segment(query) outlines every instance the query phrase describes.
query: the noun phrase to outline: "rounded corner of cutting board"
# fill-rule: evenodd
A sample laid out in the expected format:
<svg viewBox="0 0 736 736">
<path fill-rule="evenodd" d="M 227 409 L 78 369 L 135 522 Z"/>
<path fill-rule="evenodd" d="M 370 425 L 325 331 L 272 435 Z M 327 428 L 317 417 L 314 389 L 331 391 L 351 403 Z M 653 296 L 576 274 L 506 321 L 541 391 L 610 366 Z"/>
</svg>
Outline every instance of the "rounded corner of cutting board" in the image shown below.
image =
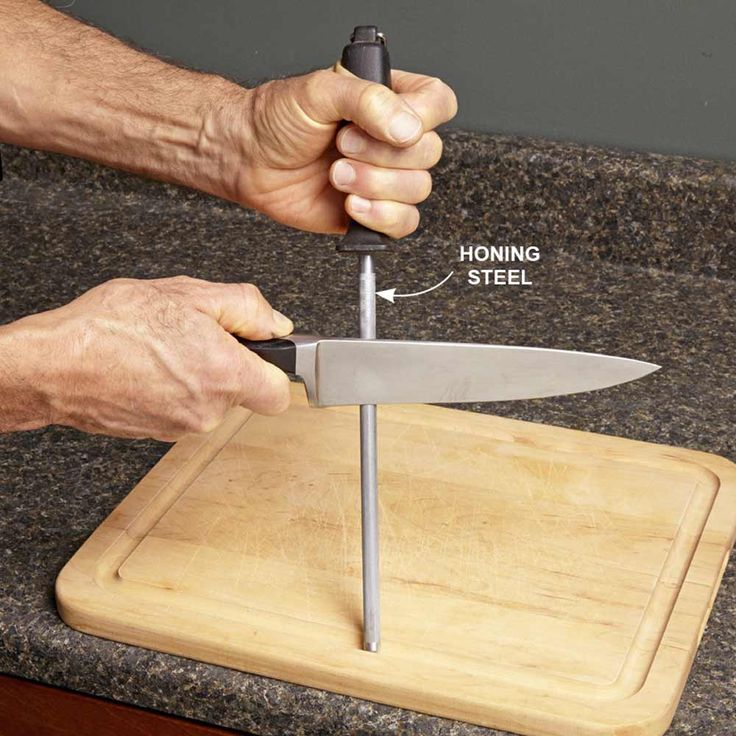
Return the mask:
<svg viewBox="0 0 736 736">
<path fill-rule="evenodd" d="M 384 679 L 386 664 L 407 660 L 407 673 L 440 656 L 430 645 L 409 659 L 409 645 L 385 646 L 386 660 L 363 660 L 363 653 L 342 646 L 354 635 L 321 623 L 305 638 L 302 619 L 283 615 L 279 608 L 260 610 L 225 600 L 218 603 L 216 612 L 194 623 L 189 618 L 201 609 L 197 592 L 175 592 L 166 585 L 149 585 L 144 577 L 118 574 L 136 548 L 139 563 L 156 567 L 160 561 L 155 548 L 138 547 L 178 499 L 184 497 L 212 461 L 228 471 L 210 474 L 217 482 L 239 472 L 273 487 L 264 500 L 285 498 L 279 485 L 297 483 L 301 517 L 309 520 L 304 504 L 308 489 L 298 485 L 297 475 L 274 475 L 270 468 L 287 466 L 280 454 L 307 454 L 306 469 L 318 455 L 306 452 L 310 442 L 323 453 L 324 464 L 336 464 L 340 473 L 329 473 L 331 488 L 345 481 L 345 458 L 335 458 L 323 437 L 353 426 L 352 408 L 308 410 L 301 386 L 293 387 L 293 409 L 278 418 L 256 418 L 244 425 L 244 416 L 236 416 L 208 439 L 178 443 L 121 504 L 119 512 L 100 527 L 59 573 L 56 582 L 56 601 L 60 616 L 70 627 L 88 633 L 277 678 L 418 711 L 531 734 L 578 733 L 588 736 L 661 736 L 670 726 L 696 646 L 693 631 L 688 628 L 688 652 L 680 651 L 675 638 L 626 671 L 642 679 L 625 683 L 599 676 L 599 686 L 569 674 L 569 696 L 554 691 L 555 676 L 546 683 L 544 695 L 540 695 L 535 668 L 517 662 L 514 683 L 528 676 L 532 684 L 518 703 L 511 694 L 514 685 L 493 671 L 479 673 L 490 688 L 482 693 L 471 676 L 483 663 L 474 659 L 465 672 L 468 655 L 453 662 L 453 668 L 436 678 L 434 695 L 424 687 L 412 689 L 392 675 Z M 386 428 L 405 439 L 412 434 L 414 449 L 426 445 L 431 457 L 423 464 L 421 455 L 408 454 L 404 460 L 424 472 L 436 462 L 436 439 L 452 434 L 460 444 L 479 432 L 491 459 L 507 457 L 490 448 L 513 448 L 509 467 L 514 468 L 530 455 L 530 481 L 543 482 L 550 462 L 544 453 L 564 451 L 574 456 L 588 449 L 613 464 L 629 464 L 643 455 L 652 473 L 675 464 L 679 473 L 716 476 L 729 499 L 736 493 L 736 464 L 707 453 L 584 433 L 437 407 L 391 408 L 386 411 Z M 711 496 L 718 494 L 717 482 L 710 491 L 710 480 L 696 498 L 704 523 L 719 519 L 717 546 L 720 553 L 736 524 L 736 506 L 728 501 L 718 506 L 718 514 L 707 514 Z M 418 600 L 442 604 L 438 587 L 417 590 L 416 585 L 408 590 Z M 228 446 L 237 454 L 250 451 L 262 474 L 219 451 Z M 338 654 L 317 658 L 305 669 L 315 645 L 324 653 L 325 636 Z M 187 544 L 186 527 L 175 524 L 159 539 L 168 543 L 179 534 Z M 625 650 L 609 641 L 611 662 L 618 662 Z M 289 655 L 277 651 L 275 643 L 292 642 Z M 630 511 L 634 518 L 650 519 L 638 506 Z M 631 623 L 620 636 L 634 636 L 636 627 Z M 619 573 L 623 576 L 642 574 L 624 567 Z M 347 674 L 348 665 L 362 673 L 360 677 Z M 201 529 L 199 517 L 191 516 L 193 528 Z M 581 479 L 590 465 L 587 460 L 581 463 Z M 566 572 L 564 556 L 560 556 L 561 574 Z M 177 557 L 171 557 L 171 564 L 182 570 Z M 162 597 L 161 605 L 151 605 L 154 596 Z M 319 507 L 318 522 L 329 509 Z M 560 630 L 560 648 L 565 644 L 565 632 Z M 417 492 L 429 497 L 424 483 Z M 621 497 L 612 483 L 611 496 Z M 689 611 L 684 611 L 682 621 L 690 621 Z M 235 637 L 233 621 L 242 628 Z M 550 696 L 558 701 L 554 708 L 548 702 Z M 687 609 L 693 593 L 682 604 Z M 209 497 L 206 493 L 197 503 L 204 503 Z M 468 489 L 477 481 L 466 479 Z M 589 690 L 595 696 L 584 701 Z M 259 442 L 245 440 L 255 435 Z M 338 553 L 329 559 L 344 559 Z"/>
<path fill-rule="evenodd" d="M 54 594 L 56 607 L 60 617 L 64 623 L 74 629 L 81 630 L 81 626 L 77 623 L 84 619 L 89 610 L 89 596 L 80 595 L 80 588 L 94 581 L 75 568 L 75 561 L 73 557 L 62 569 L 57 576 L 54 585 Z"/>
<path fill-rule="evenodd" d="M 630 713 L 626 710 L 627 704 L 626 700 L 619 701 L 618 705 L 622 708 L 622 717 L 619 722 L 611 726 L 610 736 L 664 736 L 672 724 L 681 693 L 674 694 L 670 692 L 663 697 L 661 691 L 653 697 L 648 691 L 648 680 L 634 697 L 649 698 L 644 711 L 638 714 L 639 717 L 632 718 Z"/>
<path fill-rule="evenodd" d="M 717 476 L 724 491 L 732 495 L 736 495 L 736 462 L 722 455 L 717 454 L 704 451 L 690 450 L 698 458 L 702 464 Z"/>
</svg>

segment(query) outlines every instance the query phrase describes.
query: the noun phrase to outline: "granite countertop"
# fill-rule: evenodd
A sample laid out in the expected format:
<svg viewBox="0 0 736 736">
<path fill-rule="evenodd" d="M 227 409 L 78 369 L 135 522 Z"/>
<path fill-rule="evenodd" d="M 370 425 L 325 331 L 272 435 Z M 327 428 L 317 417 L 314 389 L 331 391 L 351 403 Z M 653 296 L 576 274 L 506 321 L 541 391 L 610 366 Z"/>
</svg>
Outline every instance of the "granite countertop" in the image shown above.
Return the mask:
<svg viewBox="0 0 736 736">
<path fill-rule="evenodd" d="M 442 288 L 421 298 L 379 304 L 379 331 L 385 337 L 501 342 L 609 352 L 659 362 L 664 369 L 646 379 L 593 394 L 468 408 L 529 420 L 705 450 L 736 459 L 736 165 L 602 150 L 547 142 L 451 132 L 420 233 L 402 243 L 379 263 L 378 287 L 414 291 L 436 282 L 454 267 L 459 273 Z M 266 736 L 393 733 L 456 736 L 491 736 L 497 732 L 98 639 L 66 628 L 55 611 L 52 585 L 59 570 L 92 531 L 169 447 L 155 441 L 127 441 L 53 428 L 0 436 L 0 668 L 6 673 Z M 273 304 L 293 318 L 298 328 L 332 335 L 356 333 L 356 266 L 334 253 L 334 241 L 276 226 L 261 216 L 205 196 L 111 172 L 83 162 L 1 146 L 6 176 L 0 187 L 0 242 L 3 253 L 0 322 L 59 305 L 95 284 L 117 276 L 154 277 L 183 273 L 213 280 L 249 280 L 258 284 Z M 736 720 L 736 566 L 731 559 L 670 734 L 732 734 Z M 458 245 L 537 245 L 542 259 L 526 266 L 534 286 L 519 288 L 469 287 L 463 280 Z"/>
</svg>

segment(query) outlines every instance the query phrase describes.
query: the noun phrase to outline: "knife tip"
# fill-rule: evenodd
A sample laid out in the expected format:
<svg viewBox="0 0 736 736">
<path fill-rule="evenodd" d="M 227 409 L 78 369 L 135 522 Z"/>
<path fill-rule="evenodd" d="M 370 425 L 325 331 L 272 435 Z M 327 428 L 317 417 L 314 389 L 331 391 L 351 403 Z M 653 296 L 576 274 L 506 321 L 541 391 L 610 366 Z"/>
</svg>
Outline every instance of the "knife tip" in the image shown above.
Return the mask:
<svg viewBox="0 0 736 736">
<path fill-rule="evenodd" d="M 642 376 L 648 375 L 657 371 L 661 369 L 660 365 L 655 364 L 645 361 L 639 361 L 641 365 L 644 372 Z"/>
</svg>

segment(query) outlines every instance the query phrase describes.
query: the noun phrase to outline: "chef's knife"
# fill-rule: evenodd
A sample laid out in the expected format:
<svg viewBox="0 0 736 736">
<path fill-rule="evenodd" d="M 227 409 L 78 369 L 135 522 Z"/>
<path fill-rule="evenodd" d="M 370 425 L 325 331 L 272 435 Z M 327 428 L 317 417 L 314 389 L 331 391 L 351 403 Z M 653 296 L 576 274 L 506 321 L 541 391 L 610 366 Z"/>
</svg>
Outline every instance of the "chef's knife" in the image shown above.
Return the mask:
<svg viewBox="0 0 736 736">
<path fill-rule="evenodd" d="M 265 360 L 303 379 L 310 405 L 317 407 L 343 405 L 410 403 L 454 403 L 500 401 L 546 397 L 601 389 L 637 379 L 657 370 L 659 366 L 647 362 L 599 354 L 542 348 L 481 344 L 391 340 L 329 339 L 311 335 L 292 335 L 286 338 L 263 341 L 238 340 Z"/>
</svg>

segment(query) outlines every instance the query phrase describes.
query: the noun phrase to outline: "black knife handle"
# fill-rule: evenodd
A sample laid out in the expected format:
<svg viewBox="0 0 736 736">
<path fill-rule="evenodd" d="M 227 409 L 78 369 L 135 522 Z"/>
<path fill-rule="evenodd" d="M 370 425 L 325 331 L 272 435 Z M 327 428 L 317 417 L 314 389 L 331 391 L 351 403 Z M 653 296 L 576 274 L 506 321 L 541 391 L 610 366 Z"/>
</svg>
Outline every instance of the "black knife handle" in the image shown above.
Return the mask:
<svg viewBox="0 0 736 736">
<path fill-rule="evenodd" d="M 350 43 L 343 48 L 341 65 L 356 76 L 366 80 L 379 83 L 391 89 L 391 66 L 385 39 L 375 26 L 356 26 L 352 35 Z M 356 254 L 373 254 L 387 250 L 390 242 L 389 238 L 356 222 L 350 218 L 347 232 L 337 247 L 337 252 Z"/>
<path fill-rule="evenodd" d="M 277 338 L 260 341 L 248 340 L 238 336 L 234 336 L 241 344 L 264 360 L 274 365 L 287 373 L 294 374 L 296 370 L 296 346 L 294 342 L 287 338 Z"/>
</svg>

